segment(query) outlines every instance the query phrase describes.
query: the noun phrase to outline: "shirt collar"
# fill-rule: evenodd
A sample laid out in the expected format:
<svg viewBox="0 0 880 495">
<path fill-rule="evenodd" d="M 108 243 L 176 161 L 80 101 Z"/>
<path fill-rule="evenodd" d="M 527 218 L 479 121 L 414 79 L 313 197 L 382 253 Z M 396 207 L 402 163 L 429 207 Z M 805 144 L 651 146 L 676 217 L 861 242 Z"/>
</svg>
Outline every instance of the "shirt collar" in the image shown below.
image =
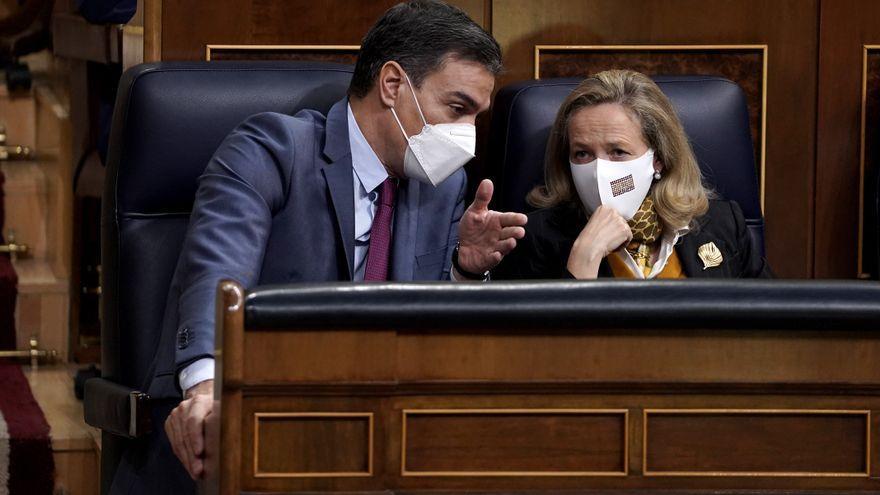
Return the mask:
<svg viewBox="0 0 880 495">
<path fill-rule="evenodd" d="M 357 177 L 361 184 L 368 193 L 375 189 L 388 177 L 388 173 L 376 154 L 362 133 L 353 114 L 350 103 L 347 105 L 349 140 L 351 149 L 352 163 L 353 169 Z"/>
<path fill-rule="evenodd" d="M 616 252 L 637 278 L 651 278 L 655 277 L 661 273 L 665 267 L 674 250 L 674 248 L 680 238 L 689 232 L 690 228 L 686 226 L 675 230 L 671 230 L 665 229 L 660 241 L 658 258 L 649 276 L 645 277 L 629 253 L 625 248 L 622 247 Z"/>
</svg>

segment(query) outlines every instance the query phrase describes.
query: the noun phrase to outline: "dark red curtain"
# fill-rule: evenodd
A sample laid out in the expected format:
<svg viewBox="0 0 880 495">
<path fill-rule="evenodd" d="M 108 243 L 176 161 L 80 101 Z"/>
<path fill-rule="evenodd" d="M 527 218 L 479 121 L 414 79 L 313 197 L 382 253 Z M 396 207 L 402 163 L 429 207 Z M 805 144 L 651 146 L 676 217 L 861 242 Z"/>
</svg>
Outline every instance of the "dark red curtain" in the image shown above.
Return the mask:
<svg viewBox="0 0 880 495">
<path fill-rule="evenodd" d="M 0 253 L 0 349 L 15 349 L 16 345 L 15 322 L 15 308 L 17 293 L 17 276 L 12 265 L 8 254 Z M 3 237 L 5 216 L 3 196 L 5 178 L 0 171 L 0 244 L 5 242 Z"/>
</svg>

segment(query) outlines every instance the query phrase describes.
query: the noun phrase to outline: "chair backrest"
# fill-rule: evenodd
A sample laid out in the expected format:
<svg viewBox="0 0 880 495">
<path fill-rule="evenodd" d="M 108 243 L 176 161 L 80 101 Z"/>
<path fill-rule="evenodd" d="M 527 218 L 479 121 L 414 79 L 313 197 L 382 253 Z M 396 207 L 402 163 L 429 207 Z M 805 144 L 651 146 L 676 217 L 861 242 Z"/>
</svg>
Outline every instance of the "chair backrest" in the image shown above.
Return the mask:
<svg viewBox="0 0 880 495">
<path fill-rule="evenodd" d="M 737 201 L 742 208 L 756 248 L 764 253 L 764 224 L 761 207 L 753 144 L 750 131 L 749 117 L 745 95 L 736 84 L 723 78 L 707 76 L 659 76 L 653 78 L 675 107 L 687 133 L 707 183 L 723 198 Z M 577 77 L 526 81 L 512 84 L 500 89 L 494 103 L 490 139 L 491 170 L 499 185 L 499 208 L 526 212 L 531 209 L 524 200 L 530 189 L 544 182 L 543 171 L 544 155 L 549 132 L 559 108 L 566 97 L 583 80 Z"/>
<path fill-rule="evenodd" d="M 112 127 L 102 218 L 102 276 L 103 298 L 102 349 L 103 376 L 126 386 L 141 387 L 157 346 L 168 291 L 185 233 L 199 177 L 224 137 L 249 115 L 266 111 L 294 114 L 305 107 L 326 113 L 332 104 L 345 96 L 352 70 L 350 66 L 325 63 L 295 62 L 182 62 L 139 65 L 127 71 L 121 78 Z"/>
</svg>

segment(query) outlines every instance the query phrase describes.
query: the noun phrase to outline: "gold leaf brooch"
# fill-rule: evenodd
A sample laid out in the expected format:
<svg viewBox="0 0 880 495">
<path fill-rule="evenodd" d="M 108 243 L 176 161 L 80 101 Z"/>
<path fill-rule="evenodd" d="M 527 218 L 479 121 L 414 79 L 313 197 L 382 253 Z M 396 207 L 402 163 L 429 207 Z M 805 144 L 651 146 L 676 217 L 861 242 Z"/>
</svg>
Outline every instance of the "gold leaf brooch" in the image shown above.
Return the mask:
<svg viewBox="0 0 880 495">
<path fill-rule="evenodd" d="M 703 270 L 710 268 L 719 266 L 723 261 L 723 255 L 714 242 L 710 242 L 703 245 L 698 248 L 698 255 L 704 265 Z"/>
</svg>

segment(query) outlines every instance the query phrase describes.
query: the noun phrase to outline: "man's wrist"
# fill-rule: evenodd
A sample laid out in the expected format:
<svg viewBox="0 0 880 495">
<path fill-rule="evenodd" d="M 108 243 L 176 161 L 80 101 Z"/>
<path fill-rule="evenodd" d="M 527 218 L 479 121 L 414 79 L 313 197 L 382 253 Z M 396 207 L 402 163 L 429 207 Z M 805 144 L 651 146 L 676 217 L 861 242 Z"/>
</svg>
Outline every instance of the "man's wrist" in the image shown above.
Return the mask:
<svg viewBox="0 0 880 495">
<path fill-rule="evenodd" d="M 185 397 L 188 399 L 193 397 L 196 395 L 202 395 L 206 394 L 213 395 L 213 390 L 214 380 L 210 379 L 198 383 L 192 387 L 185 391 Z"/>
<path fill-rule="evenodd" d="M 463 268 L 459 259 L 460 248 L 461 244 L 456 242 L 452 255 L 452 267 L 456 275 L 460 275 L 461 278 L 473 280 L 486 280 L 488 274 L 488 270 L 481 273 L 476 273 Z"/>
</svg>

